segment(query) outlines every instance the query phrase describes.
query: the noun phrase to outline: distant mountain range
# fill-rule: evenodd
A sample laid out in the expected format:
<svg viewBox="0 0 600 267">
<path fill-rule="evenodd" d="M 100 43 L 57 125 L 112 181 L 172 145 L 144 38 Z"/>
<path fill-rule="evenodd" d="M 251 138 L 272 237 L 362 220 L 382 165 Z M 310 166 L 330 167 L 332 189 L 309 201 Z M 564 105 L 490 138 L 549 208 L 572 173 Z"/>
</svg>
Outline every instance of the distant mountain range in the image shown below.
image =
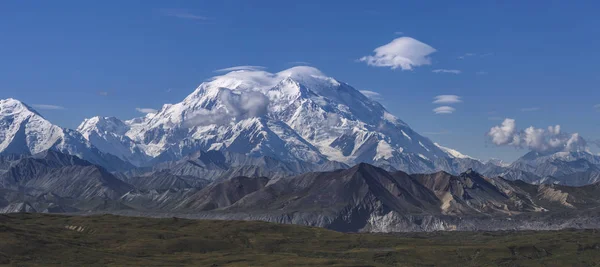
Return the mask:
<svg viewBox="0 0 600 267">
<path fill-rule="evenodd" d="M 325 75 L 313 67 L 295 67 L 278 73 L 250 70 L 234 71 L 203 83 L 180 103 L 165 105 L 155 113 L 125 121 L 110 117 L 87 118 L 75 131 L 54 125 L 29 106 L 15 99 L 0 100 L 0 212 L 36 211 L 41 212 L 114 212 L 150 216 L 183 215 L 198 218 L 251 219 L 312 225 L 347 231 L 384 231 L 470 229 L 507 229 L 513 227 L 544 229 L 588 225 L 599 202 L 600 156 L 581 151 L 530 152 L 511 164 L 495 160 L 484 162 L 433 142 L 412 130 L 406 123 L 392 115 L 380 104 L 348 85 Z M 555 211 L 571 214 L 586 213 L 569 219 L 561 217 Z M 541 220 L 545 216 L 555 216 L 552 223 Z M 479 224 L 480 220 L 488 220 L 486 228 Z"/>
<path fill-rule="evenodd" d="M 29 156 L 0 157 L 0 212 L 38 212 L 88 214 L 93 213 L 111 213 L 142 216 L 256 220 L 317 226 L 343 231 L 370 231 L 379 232 L 402 231 L 526 229 L 558 229 L 568 227 L 599 227 L 597 218 L 600 205 L 600 183 L 579 187 L 556 185 L 534 185 L 519 181 L 511 181 L 500 178 L 487 178 L 471 170 L 456 176 L 442 171 L 429 174 L 409 174 L 399 171 L 392 172 L 364 163 L 349 168 L 291 175 L 285 173 L 301 172 L 302 166 L 291 166 L 265 158 L 260 159 L 248 158 L 250 165 L 237 165 L 245 155 L 223 154 L 219 152 L 201 153 L 173 164 L 174 168 L 161 168 L 140 175 L 109 172 L 105 169 L 74 156 L 51 150 Z M 329 165 L 322 168 L 335 168 Z"/>
<path fill-rule="evenodd" d="M 300 171 L 319 171 L 321 165 L 341 166 L 368 163 L 390 170 L 400 170 L 410 173 L 427 173 L 441 170 L 456 174 L 472 169 L 489 176 L 500 176 L 514 180 L 519 179 L 533 183 L 557 183 L 569 185 L 583 185 L 600 180 L 599 157 L 585 152 L 560 152 L 544 155 L 532 152 L 510 165 L 496 161 L 483 162 L 433 142 L 412 130 L 406 123 L 392 115 L 381 105 L 350 86 L 324 74 L 312 67 L 295 67 L 276 73 L 253 70 L 239 70 L 215 77 L 201 85 L 180 103 L 165 105 L 155 113 L 125 121 L 112 117 L 95 117 L 84 120 L 76 130 L 65 129 L 52 124 L 26 104 L 14 99 L 0 100 L 0 154 L 21 154 L 30 155 L 50 149 L 77 156 L 112 171 L 124 172 L 139 169 L 155 168 L 162 163 L 173 164 L 201 151 L 219 151 L 232 154 L 241 154 L 251 157 L 268 157 L 289 165 L 301 165 Z M 305 166 L 318 166 L 312 170 Z"/>
</svg>

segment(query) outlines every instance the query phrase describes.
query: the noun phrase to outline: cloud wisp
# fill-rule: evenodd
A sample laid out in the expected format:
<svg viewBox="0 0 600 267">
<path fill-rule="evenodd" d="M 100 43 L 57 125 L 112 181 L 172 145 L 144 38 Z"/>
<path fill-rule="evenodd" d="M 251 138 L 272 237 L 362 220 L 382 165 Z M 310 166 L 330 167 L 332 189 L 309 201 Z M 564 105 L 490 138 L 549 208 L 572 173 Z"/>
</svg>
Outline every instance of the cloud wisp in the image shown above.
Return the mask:
<svg viewBox="0 0 600 267">
<path fill-rule="evenodd" d="M 466 58 L 469 57 L 476 56 L 476 54 L 474 53 L 466 53 L 463 55 L 458 57 L 458 59 L 462 59 L 461 60 Z"/>
<path fill-rule="evenodd" d="M 100 91 L 99 90 L 98 95 L 103 96 L 107 96 L 110 94 L 106 91 Z"/>
<path fill-rule="evenodd" d="M 313 65 L 309 62 L 303 61 L 294 61 L 292 62 L 288 62 L 289 65 L 302 66 Z"/>
<path fill-rule="evenodd" d="M 61 106 L 56 105 L 42 104 L 33 104 L 32 106 L 37 109 L 44 110 L 64 110 L 67 109 Z"/>
<path fill-rule="evenodd" d="M 533 151 L 540 152 L 580 151 L 587 151 L 587 142 L 577 133 L 562 133 L 560 125 L 550 126 L 546 129 L 538 128 L 531 126 L 523 130 L 518 130 L 514 119 L 506 118 L 501 124 L 493 127 L 486 134 L 494 144 L 498 146 L 511 146 L 519 148 L 526 148 Z"/>
<path fill-rule="evenodd" d="M 360 90 L 361 93 L 367 97 L 374 100 L 379 100 L 381 99 L 381 95 L 380 93 L 368 90 Z"/>
<path fill-rule="evenodd" d="M 195 20 L 208 20 L 209 18 L 202 16 L 194 14 L 185 9 L 170 8 L 166 8 L 164 9 L 160 9 L 161 13 L 166 16 L 174 17 L 182 19 Z"/>
<path fill-rule="evenodd" d="M 213 71 L 218 73 L 223 72 L 239 71 L 243 70 L 256 71 L 264 70 L 267 68 L 262 66 L 243 65 L 241 66 L 236 66 L 220 69 Z"/>
<path fill-rule="evenodd" d="M 598 111 L 600 111 L 600 104 L 597 104 L 593 106 L 594 109 Z"/>
<path fill-rule="evenodd" d="M 136 108 L 136 109 L 138 112 L 147 114 L 150 113 L 157 113 L 158 111 L 158 110 L 150 108 Z"/>
<path fill-rule="evenodd" d="M 538 111 L 542 108 L 538 107 L 530 107 L 526 108 L 522 108 L 521 111 L 524 112 L 531 112 Z"/>
<path fill-rule="evenodd" d="M 434 97 L 434 101 L 431 103 L 438 104 L 452 104 L 461 103 L 462 101 L 461 97 L 457 95 L 439 95 Z"/>
<path fill-rule="evenodd" d="M 392 69 L 412 70 L 415 67 L 431 64 L 430 54 L 436 52 L 436 49 L 411 37 L 399 37 L 384 45 L 376 48 L 373 55 L 365 56 L 358 60 L 370 66 L 379 67 L 388 67 Z"/>
<path fill-rule="evenodd" d="M 245 92 L 237 93 L 225 88 L 221 88 L 219 92 L 219 98 L 224 107 L 212 110 L 206 109 L 199 109 L 194 114 L 190 114 L 188 118 L 185 118 L 184 125 L 189 128 L 196 126 L 207 125 L 224 125 L 245 119 L 264 116 L 268 113 L 268 109 L 269 101 L 268 97 L 261 93 L 257 92 Z"/>
<path fill-rule="evenodd" d="M 434 109 L 433 110 L 434 113 L 437 114 L 452 114 L 456 109 L 452 107 L 448 106 L 441 106 Z"/>
<path fill-rule="evenodd" d="M 443 73 L 456 74 L 460 74 L 462 71 L 461 70 L 449 69 L 436 69 L 431 71 L 434 73 Z"/>
</svg>

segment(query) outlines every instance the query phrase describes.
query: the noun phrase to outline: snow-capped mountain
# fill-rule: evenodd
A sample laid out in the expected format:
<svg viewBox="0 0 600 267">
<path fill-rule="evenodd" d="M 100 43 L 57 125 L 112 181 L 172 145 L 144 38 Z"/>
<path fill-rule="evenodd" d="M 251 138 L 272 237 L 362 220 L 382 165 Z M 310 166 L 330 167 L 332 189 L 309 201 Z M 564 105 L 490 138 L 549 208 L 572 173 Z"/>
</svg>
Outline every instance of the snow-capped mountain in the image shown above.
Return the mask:
<svg viewBox="0 0 600 267">
<path fill-rule="evenodd" d="M 17 100 L 8 98 L 0 101 L 0 154 L 16 154 L 33 155 L 50 149 L 77 156 L 87 160 L 95 164 L 101 165 L 113 170 L 126 169 L 133 166 L 110 154 L 101 151 L 97 149 L 77 131 L 63 128 L 52 124 L 32 108 Z"/>
<path fill-rule="evenodd" d="M 101 117 L 97 116 L 89 119 L 86 119 L 78 126 L 77 131 L 81 133 L 85 139 L 92 143 L 100 150 L 113 155 L 117 156 L 122 159 L 128 161 L 137 166 L 141 166 L 151 158 L 142 151 L 138 144 L 125 135 L 131 128 L 130 125 L 114 117 Z"/>
<path fill-rule="evenodd" d="M 128 160 L 141 160 L 145 157 L 174 160 L 198 150 L 220 150 L 256 156 L 268 156 L 285 161 L 301 161 L 315 163 L 332 160 L 352 165 L 361 162 L 372 163 L 392 169 L 420 172 L 436 170 L 435 160 L 465 156 L 455 151 L 440 147 L 414 131 L 405 123 L 391 114 L 380 104 L 367 97 L 349 85 L 327 76 L 317 69 L 310 67 L 295 67 L 276 73 L 254 70 L 239 70 L 215 77 L 203 83 L 180 103 L 164 105 L 156 114 L 149 114 L 145 117 L 123 122 L 113 118 L 109 119 L 92 118 L 85 121 L 78 129 L 90 142 L 102 150 Z"/>
<path fill-rule="evenodd" d="M 475 169 L 483 173 L 488 176 L 500 176 L 506 179 L 513 180 L 522 180 L 529 183 L 538 184 L 546 183 L 549 184 L 561 184 L 573 186 L 580 186 L 600 182 L 600 156 L 594 155 L 586 151 L 561 151 L 539 152 L 531 151 L 510 164 L 498 165 L 497 163 L 498 168 L 485 168 L 481 166 Z M 490 166 L 489 161 L 486 165 Z"/>
</svg>

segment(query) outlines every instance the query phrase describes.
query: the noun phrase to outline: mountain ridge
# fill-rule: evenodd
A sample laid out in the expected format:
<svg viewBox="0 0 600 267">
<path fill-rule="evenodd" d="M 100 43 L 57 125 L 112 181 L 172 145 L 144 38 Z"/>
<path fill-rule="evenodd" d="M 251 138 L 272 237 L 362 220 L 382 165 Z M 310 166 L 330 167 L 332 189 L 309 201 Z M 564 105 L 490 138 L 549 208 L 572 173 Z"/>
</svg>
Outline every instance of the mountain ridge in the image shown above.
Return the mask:
<svg viewBox="0 0 600 267">
<path fill-rule="evenodd" d="M 119 144 L 111 151 L 142 151 L 149 157 L 162 156 L 171 159 L 178 159 L 196 150 L 228 150 L 233 152 L 259 156 L 275 156 L 283 160 L 291 161 L 320 162 L 328 160 L 338 161 L 351 165 L 361 162 L 375 163 L 399 170 L 434 171 L 436 158 L 456 157 L 441 149 L 428 139 L 415 132 L 404 122 L 392 115 L 380 104 L 367 97 L 347 84 L 326 76 L 316 68 L 301 66 L 274 73 L 255 70 L 241 70 L 214 77 L 203 83 L 180 103 L 165 105 L 155 113 L 134 120 L 114 122 L 127 132 L 121 135 L 126 142 L 125 149 Z M 112 126 L 99 123 L 93 118 L 85 121 L 78 129 L 90 137 L 89 132 L 108 132 Z M 98 140 L 89 139 L 100 148 L 105 148 L 111 137 L 105 136 Z"/>
<path fill-rule="evenodd" d="M 136 176 L 126 176 L 113 173 L 79 158 L 56 151 L 49 151 L 33 156 L 1 158 L 3 171 L 0 176 L 0 212 L 43 212 L 88 214 L 93 213 L 111 213 L 140 216 L 163 217 L 181 216 L 191 218 L 237 220 L 256 220 L 317 226 L 342 231 L 368 231 L 379 232 L 457 230 L 542 229 L 561 229 L 565 227 L 598 227 L 596 210 L 600 207 L 600 183 L 579 187 L 560 185 L 537 185 L 495 177 L 489 178 L 470 170 L 459 175 L 454 175 L 443 171 L 427 174 L 410 174 L 399 171 L 390 172 L 378 167 L 365 163 L 342 169 L 267 177 L 263 176 L 264 172 L 247 172 L 248 176 L 241 176 L 226 171 L 212 180 L 194 176 L 173 174 L 167 169 Z M 207 168 L 231 168 L 228 164 L 241 161 L 227 159 L 234 157 L 244 157 L 255 163 L 261 159 L 213 151 L 199 153 L 187 160 L 197 160 L 193 164 Z"/>
</svg>

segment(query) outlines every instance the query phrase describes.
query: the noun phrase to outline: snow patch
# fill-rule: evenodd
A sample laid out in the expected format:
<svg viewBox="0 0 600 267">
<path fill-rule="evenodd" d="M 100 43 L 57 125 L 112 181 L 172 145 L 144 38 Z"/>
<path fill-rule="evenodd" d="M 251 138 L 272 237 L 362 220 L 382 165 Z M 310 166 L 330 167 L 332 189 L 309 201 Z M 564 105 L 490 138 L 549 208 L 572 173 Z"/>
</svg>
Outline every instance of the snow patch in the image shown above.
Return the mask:
<svg viewBox="0 0 600 267">
<path fill-rule="evenodd" d="M 435 145 L 443 151 L 447 153 L 450 157 L 455 158 L 469 159 L 473 159 L 476 160 L 476 159 L 467 155 L 465 155 L 453 149 L 448 148 L 440 145 L 441 144 L 435 143 L 433 144 Z"/>
</svg>

